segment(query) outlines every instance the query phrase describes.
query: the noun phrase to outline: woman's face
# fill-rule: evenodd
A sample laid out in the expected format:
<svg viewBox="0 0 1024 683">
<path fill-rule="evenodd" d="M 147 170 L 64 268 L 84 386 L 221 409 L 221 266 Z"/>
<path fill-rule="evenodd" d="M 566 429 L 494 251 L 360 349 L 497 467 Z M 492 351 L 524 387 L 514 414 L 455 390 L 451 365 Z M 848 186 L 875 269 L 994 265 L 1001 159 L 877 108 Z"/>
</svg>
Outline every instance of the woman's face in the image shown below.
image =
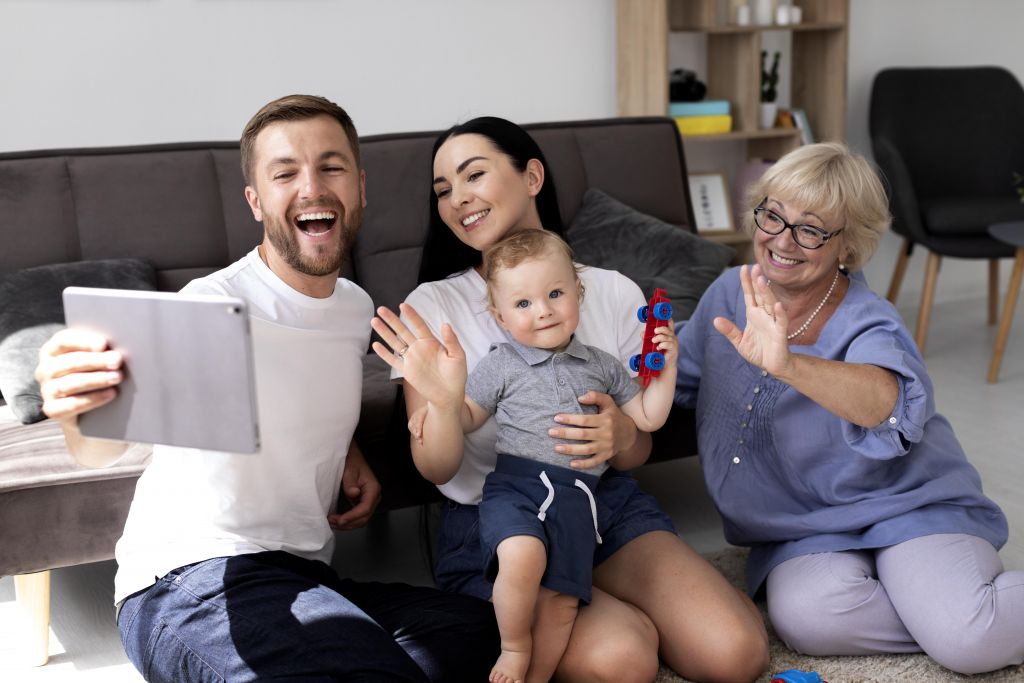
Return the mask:
<svg viewBox="0 0 1024 683">
<path fill-rule="evenodd" d="M 433 167 L 433 191 L 437 197 L 439 215 L 460 241 L 481 252 L 512 232 L 523 229 L 542 228 L 534 199 L 543 184 L 543 168 L 538 160 L 530 160 L 522 173 L 514 167 L 510 158 L 496 147 L 487 137 L 477 134 L 463 134 L 448 139 L 436 152 Z"/>
<path fill-rule="evenodd" d="M 774 236 L 758 228 L 754 236 L 755 257 L 767 279 L 783 288 L 794 292 L 819 287 L 825 282 L 830 282 L 834 276 L 845 250 L 842 233 L 835 235 L 817 249 L 807 249 L 794 241 L 793 230 L 786 228 Z M 769 196 L 763 205 L 766 209 L 789 224 L 813 226 L 830 234 L 844 228 L 841 217 L 818 211 L 782 197 Z M 781 228 L 781 224 L 776 220 L 776 228 Z"/>
</svg>

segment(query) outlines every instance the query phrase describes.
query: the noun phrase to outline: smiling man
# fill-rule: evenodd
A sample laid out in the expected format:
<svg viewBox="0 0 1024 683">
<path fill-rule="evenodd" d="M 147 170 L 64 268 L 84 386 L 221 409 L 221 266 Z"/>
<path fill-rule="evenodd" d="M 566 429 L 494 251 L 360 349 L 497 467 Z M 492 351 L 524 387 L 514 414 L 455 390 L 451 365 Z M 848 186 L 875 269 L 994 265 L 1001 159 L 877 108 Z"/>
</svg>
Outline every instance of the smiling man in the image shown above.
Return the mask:
<svg viewBox="0 0 1024 683">
<path fill-rule="evenodd" d="M 115 593 L 118 626 L 128 657 L 148 681 L 251 680 L 484 681 L 499 648 L 492 607 L 483 600 L 400 584 L 360 583 L 341 578 L 331 567 L 335 531 L 365 525 L 380 498 L 380 486 L 351 438 L 359 417 L 362 364 L 369 341 L 372 301 L 356 284 L 337 276 L 360 226 L 366 199 L 356 130 L 346 112 L 325 98 L 294 95 L 267 104 L 247 124 L 240 143 L 246 197 L 255 219 L 264 223 L 264 241 L 235 264 L 187 284 L 183 292 L 231 295 L 247 301 L 252 324 L 261 439 L 261 451 L 253 456 L 155 445 L 152 462 L 139 480 L 123 535 L 117 544 Z M 46 414 L 62 423 L 70 451 L 83 463 L 97 465 L 116 460 L 128 445 L 82 437 L 76 416 L 111 401 L 121 380 L 123 359 L 95 334 L 68 328 L 45 344 L 37 371 Z M 353 508 L 334 515 L 340 489 Z"/>
</svg>

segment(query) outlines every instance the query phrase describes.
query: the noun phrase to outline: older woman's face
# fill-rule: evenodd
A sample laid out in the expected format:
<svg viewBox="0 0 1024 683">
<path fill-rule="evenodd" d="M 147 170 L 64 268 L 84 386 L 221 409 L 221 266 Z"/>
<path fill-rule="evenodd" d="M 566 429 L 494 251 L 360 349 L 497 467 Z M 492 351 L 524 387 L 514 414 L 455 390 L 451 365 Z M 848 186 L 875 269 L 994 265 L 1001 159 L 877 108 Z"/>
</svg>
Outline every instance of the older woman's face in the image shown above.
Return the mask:
<svg viewBox="0 0 1024 683">
<path fill-rule="evenodd" d="M 808 249 L 796 243 L 792 229 L 783 229 L 779 234 L 771 235 L 760 229 L 756 229 L 754 237 L 755 259 L 760 264 L 766 278 L 784 288 L 791 290 L 820 287 L 823 281 L 831 281 L 845 251 L 842 233 L 835 235 L 818 249 Z M 790 224 L 814 226 L 830 234 L 844 228 L 842 217 L 818 211 L 782 197 L 769 196 L 764 205 L 768 210 Z"/>
<path fill-rule="evenodd" d="M 512 160 L 486 137 L 478 134 L 462 134 L 449 139 L 437 150 L 433 165 L 433 190 L 437 198 L 439 215 L 460 241 L 480 251 L 485 250 L 512 231 L 541 227 L 534 199 L 540 188 L 536 175 L 529 167 L 522 173 L 512 165 Z"/>
</svg>

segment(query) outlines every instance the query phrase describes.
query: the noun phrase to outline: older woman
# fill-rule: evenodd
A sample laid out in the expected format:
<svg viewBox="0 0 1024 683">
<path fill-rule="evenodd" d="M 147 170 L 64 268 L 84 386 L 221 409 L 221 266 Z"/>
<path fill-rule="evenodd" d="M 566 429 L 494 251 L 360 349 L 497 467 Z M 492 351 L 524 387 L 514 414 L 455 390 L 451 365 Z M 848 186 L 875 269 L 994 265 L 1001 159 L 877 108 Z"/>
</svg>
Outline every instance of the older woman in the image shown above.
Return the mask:
<svg viewBox="0 0 1024 683">
<path fill-rule="evenodd" d="M 921 356 L 895 309 L 849 272 L 858 270 L 871 256 L 889 222 L 885 192 L 869 162 L 838 144 L 817 144 L 799 148 L 776 163 L 752 190 L 748 222 L 754 238 L 756 265 L 727 271 L 705 294 L 691 320 L 676 327 L 681 343 L 676 402 L 697 407 L 701 461 L 708 489 L 724 519 L 727 540 L 751 548 L 747 570 L 750 593 L 766 587 L 769 616 L 781 637 L 796 651 L 817 655 L 925 652 L 946 667 L 965 674 L 987 671 L 1024 661 L 1024 571 L 1004 571 L 996 550 L 1007 540 L 1007 521 L 997 506 L 983 495 L 979 475 L 967 460 L 947 420 L 935 412 L 932 386 Z"/>
</svg>

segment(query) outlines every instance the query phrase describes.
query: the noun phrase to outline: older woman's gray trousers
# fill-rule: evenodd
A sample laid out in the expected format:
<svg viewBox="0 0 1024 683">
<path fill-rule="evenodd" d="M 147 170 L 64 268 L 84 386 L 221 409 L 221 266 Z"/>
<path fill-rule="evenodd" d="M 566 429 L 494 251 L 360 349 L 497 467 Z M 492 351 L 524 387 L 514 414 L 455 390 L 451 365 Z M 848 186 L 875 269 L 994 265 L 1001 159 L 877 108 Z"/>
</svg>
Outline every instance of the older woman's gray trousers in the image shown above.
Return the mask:
<svg viewBox="0 0 1024 683">
<path fill-rule="evenodd" d="M 768 615 L 779 637 L 794 651 L 812 655 L 841 655 L 924 652 L 946 668 L 968 675 L 1024 663 L 1024 570 L 1005 571 L 996 550 L 985 540 L 965 534 L 940 534 L 921 537 L 883 549 L 817 553 L 791 559 L 774 568 L 767 578 Z"/>
</svg>

